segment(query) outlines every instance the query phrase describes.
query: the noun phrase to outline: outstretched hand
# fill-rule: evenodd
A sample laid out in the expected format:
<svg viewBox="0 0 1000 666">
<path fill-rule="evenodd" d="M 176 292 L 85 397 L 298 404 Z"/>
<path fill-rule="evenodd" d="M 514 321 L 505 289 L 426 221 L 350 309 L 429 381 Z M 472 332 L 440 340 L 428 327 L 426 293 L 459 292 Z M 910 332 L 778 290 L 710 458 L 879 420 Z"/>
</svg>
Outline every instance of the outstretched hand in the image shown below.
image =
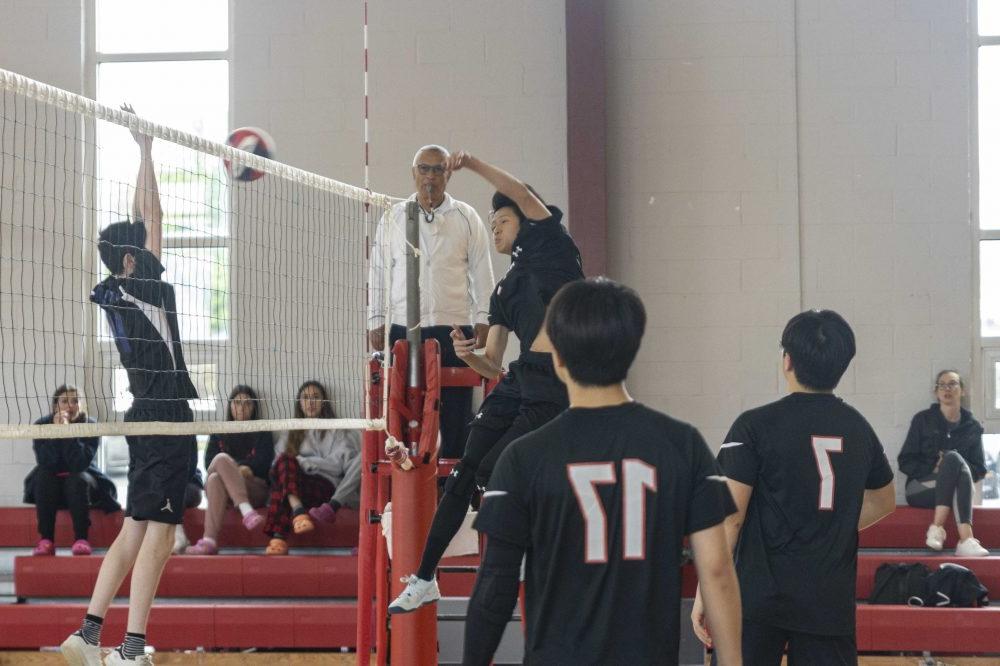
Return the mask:
<svg viewBox="0 0 1000 666">
<path fill-rule="evenodd" d="M 148 152 L 151 148 L 152 142 L 153 140 L 151 136 L 142 133 L 136 129 L 132 129 L 131 134 L 136 142 L 144 152 Z M 120 108 L 123 112 L 135 115 L 134 107 L 127 103 L 122 103 Z"/>
</svg>

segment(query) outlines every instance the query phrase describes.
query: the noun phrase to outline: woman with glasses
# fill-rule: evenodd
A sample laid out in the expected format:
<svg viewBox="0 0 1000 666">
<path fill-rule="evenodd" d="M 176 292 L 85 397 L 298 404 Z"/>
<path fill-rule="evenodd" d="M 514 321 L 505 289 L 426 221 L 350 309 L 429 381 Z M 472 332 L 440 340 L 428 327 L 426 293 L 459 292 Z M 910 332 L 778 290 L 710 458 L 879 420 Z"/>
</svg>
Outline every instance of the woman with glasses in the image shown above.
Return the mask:
<svg viewBox="0 0 1000 666">
<path fill-rule="evenodd" d="M 941 551 L 946 537 L 945 522 L 954 506 L 958 535 L 957 556 L 974 557 L 988 556 L 988 552 L 973 535 L 972 497 L 974 484 L 986 475 L 982 438 L 983 428 L 968 410 L 961 407 L 964 385 L 959 373 L 953 370 L 944 370 L 938 373 L 934 387 L 937 402 L 914 416 L 906 439 L 898 458 L 899 470 L 907 475 L 906 500 L 910 506 L 934 509 L 933 523 L 927 529 L 926 544 L 930 549 Z"/>
</svg>

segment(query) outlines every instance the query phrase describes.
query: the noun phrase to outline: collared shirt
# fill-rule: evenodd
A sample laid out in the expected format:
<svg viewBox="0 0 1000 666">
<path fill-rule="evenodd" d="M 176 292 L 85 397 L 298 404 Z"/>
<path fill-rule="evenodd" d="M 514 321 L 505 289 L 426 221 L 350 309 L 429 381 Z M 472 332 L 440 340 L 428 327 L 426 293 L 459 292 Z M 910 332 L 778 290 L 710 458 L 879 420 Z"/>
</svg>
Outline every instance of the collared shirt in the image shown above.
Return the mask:
<svg viewBox="0 0 1000 666">
<path fill-rule="evenodd" d="M 419 227 L 421 326 L 462 325 L 486 323 L 490 298 L 495 282 L 490 255 L 490 237 L 480 217 L 470 205 L 454 199 L 446 193 L 443 203 L 436 209 L 430 222 L 421 212 Z M 406 325 L 406 259 L 409 249 L 406 243 L 406 202 L 400 202 L 393 206 L 379 222 L 371 257 L 369 283 L 368 327 L 372 329 L 385 324 L 385 260 L 389 260 L 391 276 L 388 296 L 391 304 L 391 324 Z M 383 238 L 388 244 L 388 258 L 382 255 Z M 415 201 L 415 193 L 407 201 Z"/>
</svg>

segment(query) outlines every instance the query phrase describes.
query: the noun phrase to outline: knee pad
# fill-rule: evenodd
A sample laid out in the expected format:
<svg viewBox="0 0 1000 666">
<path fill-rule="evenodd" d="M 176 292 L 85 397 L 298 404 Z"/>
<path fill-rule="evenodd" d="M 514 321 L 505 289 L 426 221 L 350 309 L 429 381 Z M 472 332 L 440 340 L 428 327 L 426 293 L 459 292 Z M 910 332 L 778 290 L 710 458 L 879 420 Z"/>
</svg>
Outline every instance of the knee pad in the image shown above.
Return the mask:
<svg viewBox="0 0 1000 666">
<path fill-rule="evenodd" d="M 460 497 L 467 499 L 471 497 L 475 489 L 476 477 L 476 471 L 468 467 L 461 461 L 455 465 L 455 466 L 447 478 L 444 488 L 445 492 Z"/>
</svg>

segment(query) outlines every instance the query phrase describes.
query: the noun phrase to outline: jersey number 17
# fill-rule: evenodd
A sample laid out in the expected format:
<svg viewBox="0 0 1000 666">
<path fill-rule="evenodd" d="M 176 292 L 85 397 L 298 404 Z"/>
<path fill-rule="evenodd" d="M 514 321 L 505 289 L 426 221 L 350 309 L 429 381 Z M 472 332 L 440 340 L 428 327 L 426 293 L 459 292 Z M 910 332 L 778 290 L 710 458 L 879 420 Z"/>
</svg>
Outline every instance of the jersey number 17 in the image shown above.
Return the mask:
<svg viewBox="0 0 1000 666">
<path fill-rule="evenodd" d="M 617 483 L 615 464 L 608 463 L 579 463 L 567 465 L 568 477 L 577 499 L 585 523 L 585 563 L 606 563 L 608 559 L 607 517 L 597 489 L 597 485 L 608 485 Z M 623 545 L 623 560 L 645 560 L 646 523 L 646 490 L 657 492 L 657 472 L 654 467 L 639 459 L 624 459 L 621 464 L 624 488 L 622 505 Z"/>
</svg>

